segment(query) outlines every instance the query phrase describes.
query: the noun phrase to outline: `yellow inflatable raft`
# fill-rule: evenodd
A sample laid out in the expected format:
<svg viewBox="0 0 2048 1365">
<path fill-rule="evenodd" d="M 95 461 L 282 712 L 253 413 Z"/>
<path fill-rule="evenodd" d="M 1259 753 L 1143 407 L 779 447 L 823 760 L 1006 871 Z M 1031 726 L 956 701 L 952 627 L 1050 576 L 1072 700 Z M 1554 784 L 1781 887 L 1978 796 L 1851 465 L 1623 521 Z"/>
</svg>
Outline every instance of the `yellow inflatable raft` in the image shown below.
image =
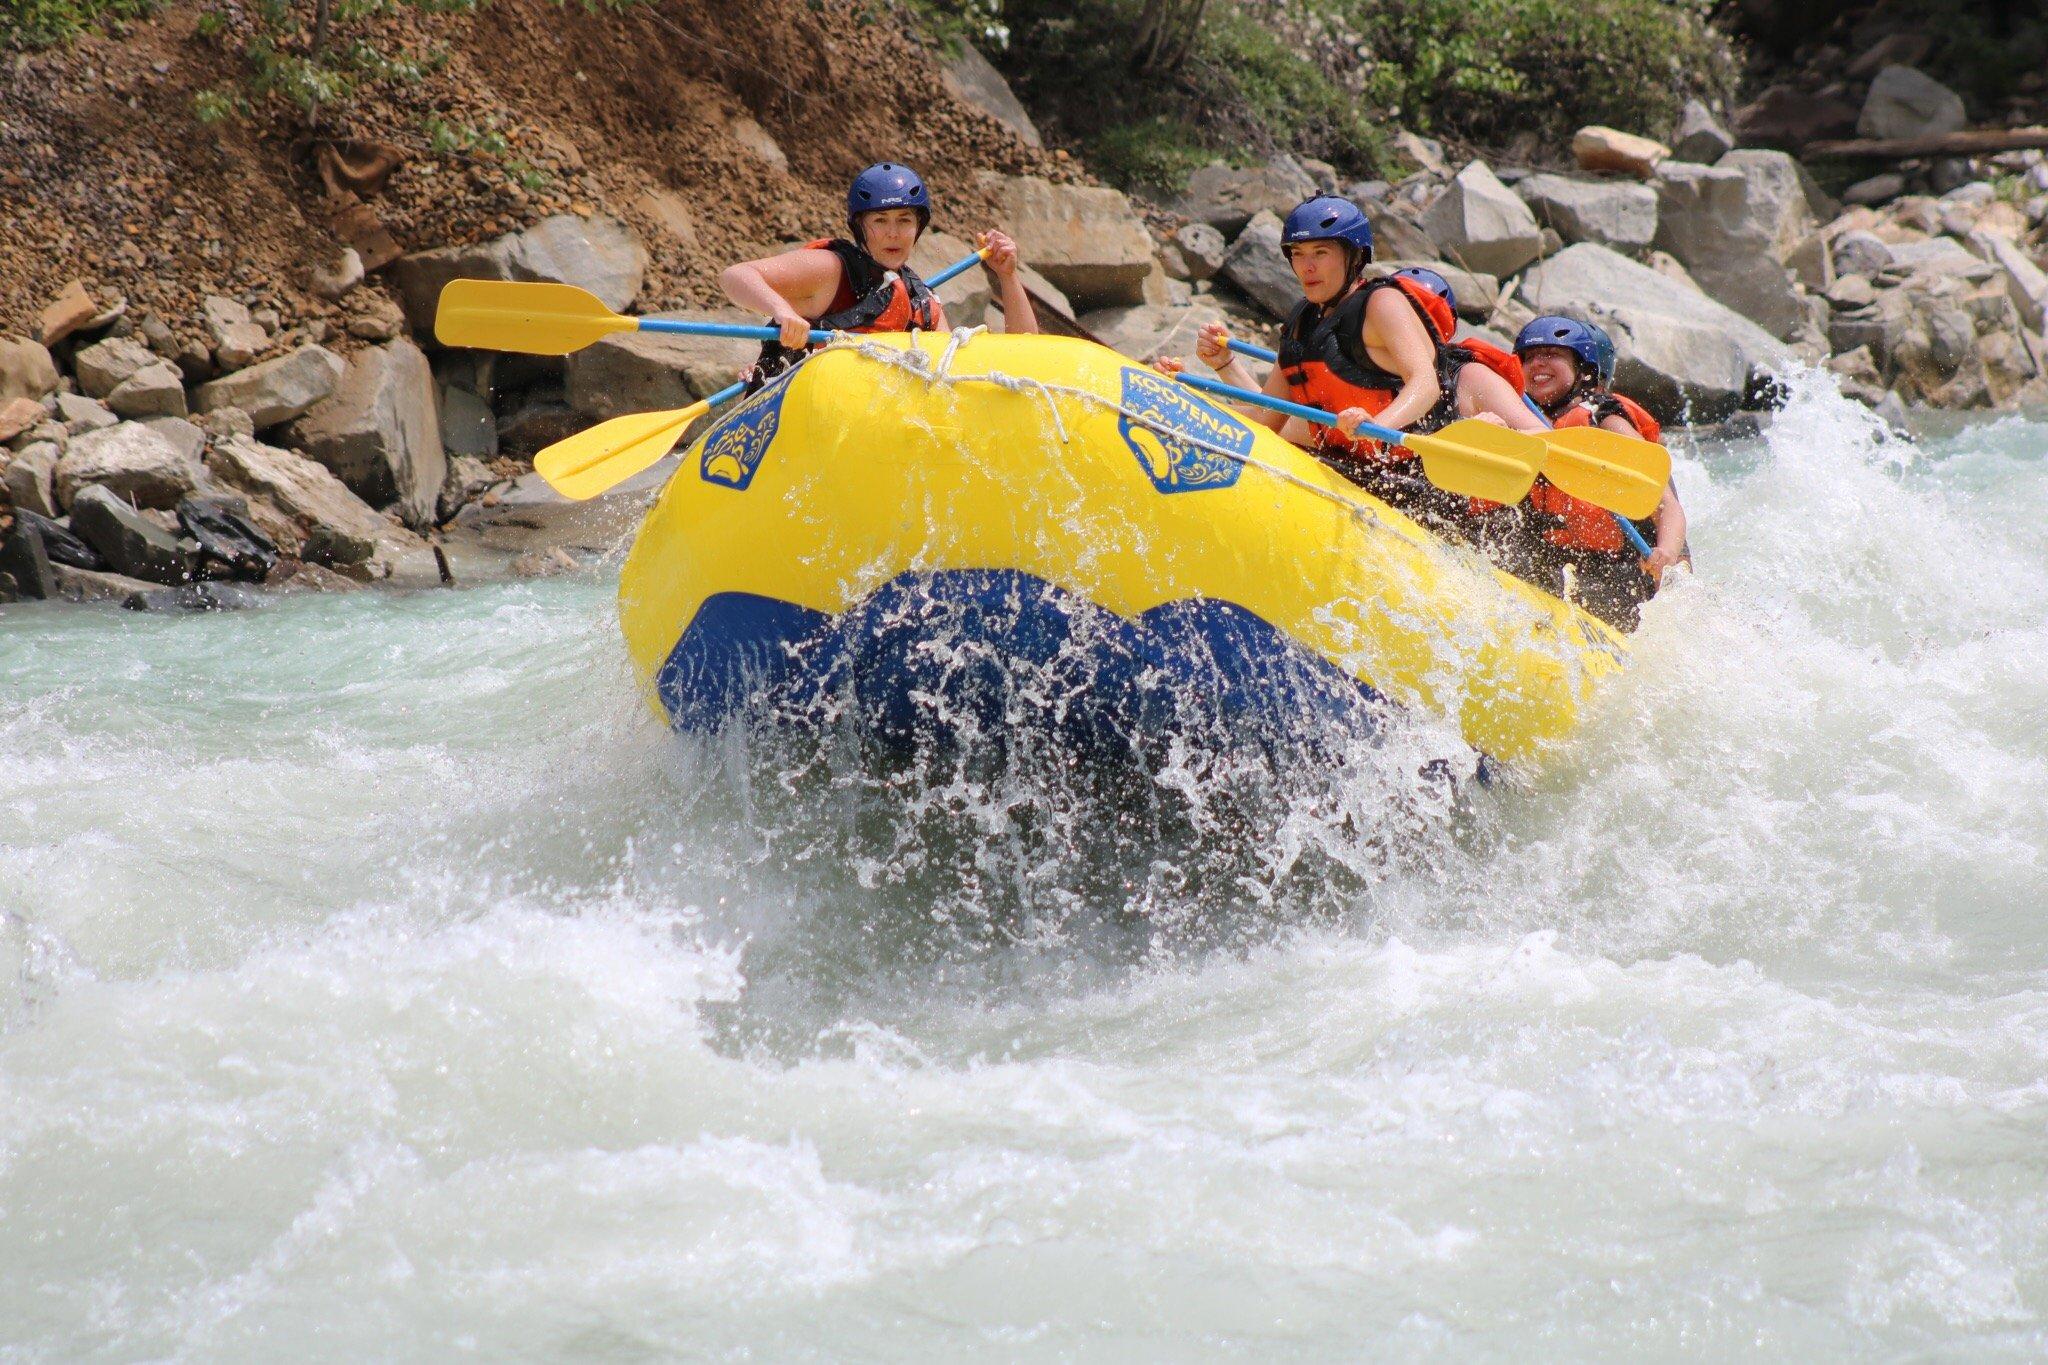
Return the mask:
<svg viewBox="0 0 2048 1365">
<path fill-rule="evenodd" d="M 643 526 L 622 572 L 620 617 L 631 655 L 662 711 L 679 729 L 711 729 L 769 697 L 853 695 L 905 724 L 921 704 L 979 696 L 980 724 L 1077 723 L 1113 730 L 1142 723 L 1164 688 L 1184 705 L 1298 710 L 1323 695 L 1361 696 L 1451 721 L 1483 756 L 1517 761 L 1570 733 L 1591 684 L 1626 661 L 1622 639 L 1606 625 L 1440 541 L 1269 431 L 1102 347 L 1069 338 L 963 333 L 872 337 L 829 348 L 715 420 L 692 445 Z M 968 684 L 1011 659 L 1034 665 L 1049 682 L 991 701 Z"/>
</svg>

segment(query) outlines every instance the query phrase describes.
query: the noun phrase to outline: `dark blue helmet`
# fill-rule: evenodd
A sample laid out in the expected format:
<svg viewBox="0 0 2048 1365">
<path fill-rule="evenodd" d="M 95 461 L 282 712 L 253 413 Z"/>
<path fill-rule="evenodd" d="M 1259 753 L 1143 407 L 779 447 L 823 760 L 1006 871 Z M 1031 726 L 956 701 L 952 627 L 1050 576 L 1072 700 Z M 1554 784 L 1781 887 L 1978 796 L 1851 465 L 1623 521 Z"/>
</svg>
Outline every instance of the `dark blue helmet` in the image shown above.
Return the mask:
<svg viewBox="0 0 2048 1365">
<path fill-rule="evenodd" d="M 885 209 L 907 208 L 915 210 L 919 216 L 920 230 L 930 222 L 930 201 L 926 186 L 917 173 L 902 165 L 884 162 L 868 167 L 855 178 L 848 191 L 847 202 L 848 223 L 851 228 L 860 214 Z"/>
<path fill-rule="evenodd" d="M 1287 246 L 1318 240 L 1338 240 L 1362 251 L 1364 261 L 1370 262 L 1373 251 L 1373 234 L 1371 226 L 1363 211 L 1347 200 L 1333 196 L 1318 196 L 1304 202 L 1291 211 L 1284 222 L 1281 240 L 1283 251 Z"/>
<path fill-rule="evenodd" d="M 1457 304 L 1454 292 L 1446 278 L 1431 268 L 1410 266 L 1396 271 L 1394 275 L 1415 280 L 1441 299 L 1455 312 Z"/>
<path fill-rule="evenodd" d="M 1535 318 L 1523 328 L 1516 338 L 1514 349 L 1518 357 L 1531 348 L 1549 346 L 1567 349 L 1596 372 L 1602 385 L 1612 381 L 1616 363 L 1616 350 L 1608 334 L 1595 325 L 1559 315 L 1546 315 Z"/>
</svg>

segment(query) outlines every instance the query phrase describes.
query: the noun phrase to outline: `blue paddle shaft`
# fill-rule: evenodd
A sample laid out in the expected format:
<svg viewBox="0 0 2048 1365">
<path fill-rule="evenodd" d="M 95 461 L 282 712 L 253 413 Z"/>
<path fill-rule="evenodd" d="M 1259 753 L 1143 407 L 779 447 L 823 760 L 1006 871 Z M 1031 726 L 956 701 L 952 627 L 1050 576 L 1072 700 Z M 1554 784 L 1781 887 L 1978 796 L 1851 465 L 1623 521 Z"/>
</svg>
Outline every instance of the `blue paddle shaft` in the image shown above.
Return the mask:
<svg viewBox="0 0 2048 1365">
<path fill-rule="evenodd" d="M 981 253 L 978 251 L 942 270 L 926 281 L 927 287 L 934 290 L 983 260 Z"/>
<path fill-rule="evenodd" d="M 778 328 L 759 325 L 651 318 L 635 319 L 638 331 L 768 341 L 778 340 L 780 333 Z M 936 288 L 982 260 L 978 251 L 946 268 L 926 282 L 928 288 Z M 813 328 L 808 337 L 812 344 L 827 344 L 837 333 Z"/>
<path fill-rule="evenodd" d="M 1269 362 L 1276 362 L 1278 358 L 1277 352 L 1254 344 L 1233 338 L 1226 343 L 1231 351 L 1251 358 Z"/>
<path fill-rule="evenodd" d="M 635 319 L 638 330 L 645 332 L 773 341 L 779 338 L 780 330 L 774 327 L 746 324 L 651 318 Z M 814 329 L 809 334 L 812 344 L 828 343 L 836 333 Z"/>
<path fill-rule="evenodd" d="M 1321 425 L 1335 427 L 1338 416 L 1324 410 L 1273 397 L 1267 394 L 1182 373 L 1177 377 L 1181 383 L 1201 391 L 1232 399 Z M 1356 427 L 1358 432 L 1393 445 L 1405 445 L 1404 433 L 1366 421 Z"/>
</svg>

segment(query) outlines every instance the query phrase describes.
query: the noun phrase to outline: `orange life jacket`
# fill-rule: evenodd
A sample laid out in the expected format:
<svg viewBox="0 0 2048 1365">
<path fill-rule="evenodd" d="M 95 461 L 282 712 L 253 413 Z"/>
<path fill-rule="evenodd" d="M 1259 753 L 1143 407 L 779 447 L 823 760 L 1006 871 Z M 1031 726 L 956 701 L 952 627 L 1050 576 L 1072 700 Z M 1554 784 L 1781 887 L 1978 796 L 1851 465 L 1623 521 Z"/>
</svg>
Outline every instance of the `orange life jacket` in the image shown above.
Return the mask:
<svg viewBox="0 0 2048 1365">
<path fill-rule="evenodd" d="M 1456 325 L 1449 306 L 1419 282 L 1401 277 L 1389 277 L 1364 284 L 1327 309 L 1303 300 L 1285 322 L 1277 361 L 1293 401 L 1332 412 L 1358 406 L 1376 418 L 1397 396 L 1405 380 L 1371 360 L 1363 340 L 1364 316 L 1371 296 L 1380 289 L 1395 288 L 1416 308 L 1439 351 L 1440 400 L 1411 430 L 1422 432 L 1436 431 L 1455 417 L 1455 386 L 1441 384 L 1443 341 Z M 1414 458 L 1404 447 L 1391 448 L 1368 437 L 1347 438 L 1332 427 L 1315 427 L 1319 449 L 1337 451 L 1386 463 Z"/>
<path fill-rule="evenodd" d="M 866 333 L 945 329 L 946 321 L 942 305 L 923 280 L 906 266 L 894 272 L 887 271 L 860 246 L 847 240 L 827 238 L 807 242 L 806 249 L 829 250 L 841 264 L 841 280 L 826 313 L 814 322 L 822 330 Z M 797 364 L 810 349 L 791 351 L 777 340 L 764 341 L 755 364 L 747 375 L 749 393 Z"/>
<path fill-rule="evenodd" d="M 1522 361 L 1513 353 L 1477 337 L 1469 337 L 1461 341 L 1450 343 L 1445 348 L 1454 362 L 1449 367 L 1453 380 L 1464 364 L 1477 363 L 1489 368 L 1508 382 L 1518 395 L 1526 392 L 1526 378 Z"/>
<path fill-rule="evenodd" d="M 1576 498 L 1572 498 L 1540 476 L 1527 497 L 1531 507 L 1553 519 L 1553 525 L 1541 533 L 1553 546 L 1605 555 L 1619 555 L 1630 548 L 1612 512 Z M 1612 393 L 1597 392 L 1573 401 L 1553 423 L 1558 428 L 1594 426 L 1615 415 L 1628 421 L 1642 440 L 1657 441 L 1661 435 L 1661 425 L 1634 401 Z M 1653 520 L 1634 523 L 1647 539 L 1654 543 L 1655 529 Z"/>
<path fill-rule="evenodd" d="M 893 272 L 885 271 L 864 248 L 844 239 L 821 239 L 808 243 L 808 248 L 831 251 L 841 264 L 841 283 L 827 312 L 816 321 L 820 329 L 865 333 L 945 329 L 946 323 L 942 304 L 917 274 L 906 265 Z"/>
</svg>

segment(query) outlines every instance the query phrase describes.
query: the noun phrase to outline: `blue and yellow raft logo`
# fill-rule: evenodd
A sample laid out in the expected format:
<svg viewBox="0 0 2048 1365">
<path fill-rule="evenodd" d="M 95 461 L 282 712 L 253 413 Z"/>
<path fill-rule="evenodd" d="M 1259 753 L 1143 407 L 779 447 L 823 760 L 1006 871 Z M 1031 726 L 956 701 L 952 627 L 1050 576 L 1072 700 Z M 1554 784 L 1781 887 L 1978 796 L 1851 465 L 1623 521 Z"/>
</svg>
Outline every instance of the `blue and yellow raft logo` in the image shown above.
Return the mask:
<svg viewBox="0 0 2048 1365">
<path fill-rule="evenodd" d="M 702 441 L 700 476 L 704 481 L 739 490 L 747 488 L 777 432 L 782 399 L 788 387 L 785 382 L 770 386 L 722 419 L 707 432 Z"/>
<path fill-rule="evenodd" d="M 1243 466 L 1239 458 L 1251 453 L 1255 434 L 1239 419 L 1197 397 L 1186 388 L 1150 370 L 1125 368 L 1122 373 L 1122 409 L 1118 430 L 1159 492 L 1170 493 L 1229 487 L 1235 483 Z"/>
</svg>

